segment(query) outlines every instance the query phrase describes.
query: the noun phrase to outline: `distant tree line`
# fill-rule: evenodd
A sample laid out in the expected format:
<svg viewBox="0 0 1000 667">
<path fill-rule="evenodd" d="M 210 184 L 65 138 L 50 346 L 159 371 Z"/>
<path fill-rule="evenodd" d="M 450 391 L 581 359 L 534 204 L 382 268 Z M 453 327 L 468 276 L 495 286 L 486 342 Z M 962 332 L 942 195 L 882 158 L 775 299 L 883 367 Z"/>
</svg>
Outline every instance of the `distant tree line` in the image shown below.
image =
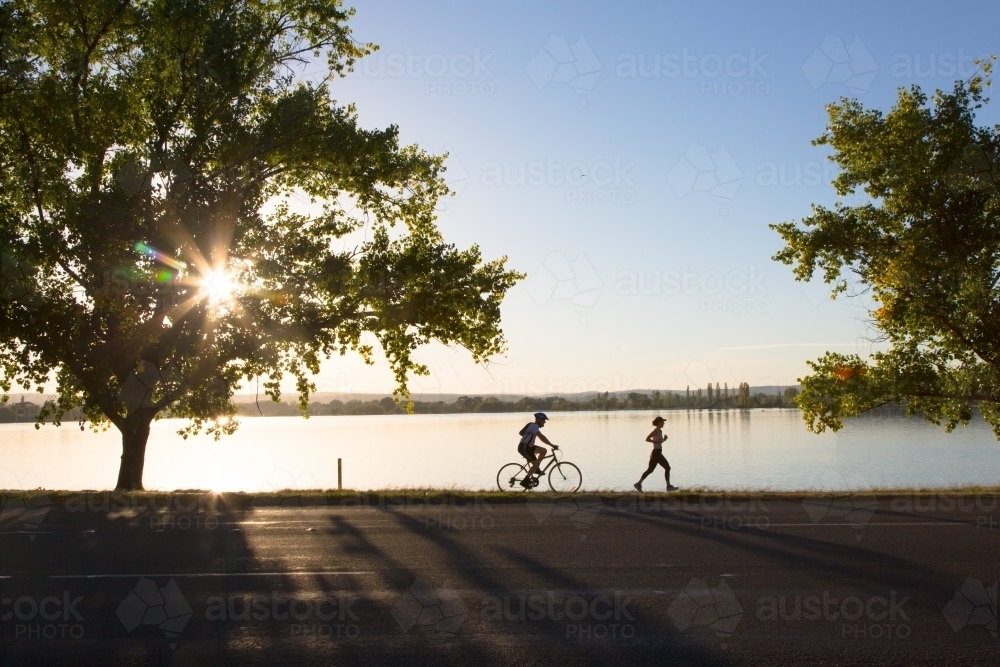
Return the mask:
<svg viewBox="0 0 1000 667">
<path fill-rule="evenodd" d="M 752 393 L 749 384 L 743 383 L 733 388 L 717 384 L 693 390 L 689 387 L 682 393 L 654 391 L 648 394 L 632 392 L 623 397 L 612 396 L 608 391 L 585 400 L 571 400 L 560 396 L 542 397 L 525 397 L 515 401 L 503 400 L 497 397 L 463 396 L 452 402 L 438 401 L 413 401 L 413 412 L 420 414 L 495 413 L 550 411 L 606 411 L 652 409 L 686 409 L 711 410 L 795 407 L 794 399 L 798 392 L 796 388 L 787 388 L 781 394 Z M 347 401 L 333 400 L 328 403 L 311 402 L 307 411 L 311 415 L 350 415 L 403 414 L 406 408 L 389 397 L 368 401 L 354 400 Z M 299 406 L 292 403 L 276 403 L 269 401 L 238 404 L 239 416 L 264 416 L 299 415 Z"/>
<path fill-rule="evenodd" d="M 0 423 L 35 422 L 39 413 L 45 405 L 51 405 L 52 401 L 46 401 L 41 405 L 27 401 L 22 398 L 21 402 L 14 403 L 0 404 Z M 62 416 L 61 421 L 68 423 L 85 419 L 83 413 L 77 408 L 70 409 Z M 50 416 L 45 419 L 50 423 L 54 419 Z"/>
<path fill-rule="evenodd" d="M 737 387 L 734 394 L 727 395 L 724 387 L 720 395 L 713 387 L 713 402 L 708 403 L 708 391 L 663 392 L 655 391 L 650 394 L 633 392 L 621 399 L 606 392 L 586 401 L 574 401 L 559 397 L 523 398 L 517 401 L 504 401 L 494 397 L 460 397 L 455 402 L 433 401 L 414 401 L 414 412 L 420 414 L 494 413 L 512 412 L 629 410 L 644 409 L 676 410 L 681 409 L 709 409 L 794 408 L 797 389 L 789 388 L 780 394 L 749 393 L 749 386 L 744 383 Z M 307 413 L 314 416 L 329 415 L 360 415 L 405 414 L 404 407 L 388 396 L 378 400 L 364 401 L 356 400 L 346 401 L 334 400 L 327 403 L 311 402 Z M 300 416 L 297 403 L 275 402 L 267 400 L 258 405 L 254 403 L 237 404 L 240 416 Z M 42 405 L 22 400 L 18 403 L 10 403 L 0 406 L 0 423 L 34 422 Z M 890 405 L 871 410 L 860 416 L 870 418 L 885 418 L 905 416 L 905 405 Z M 64 415 L 62 421 L 68 423 L 82 420 L 83 414 L 75 410 Z"/>
</svg>

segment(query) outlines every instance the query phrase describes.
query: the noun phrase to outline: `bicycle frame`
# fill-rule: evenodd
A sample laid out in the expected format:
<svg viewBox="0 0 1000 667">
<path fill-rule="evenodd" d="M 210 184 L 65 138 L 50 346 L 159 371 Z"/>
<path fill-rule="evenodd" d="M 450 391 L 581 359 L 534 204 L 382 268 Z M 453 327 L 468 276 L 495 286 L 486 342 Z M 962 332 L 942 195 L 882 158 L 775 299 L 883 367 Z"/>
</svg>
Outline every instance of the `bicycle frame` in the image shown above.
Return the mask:
<svg viewBox="0 0 1000 667">
<path fill-rule="evenodd" d="M 537 475 L 540 477 L 544 475 L 554 463 L 559 462 L 556 455 L 560 450 L 553 449 L 551 453 L 542 458 L 538 470 Z M 531 463 L 527 461 L 526 465 L 530 468 Z M 544 463 L 547 459 L 552 459 L 545 463 Z"/>
</svg>

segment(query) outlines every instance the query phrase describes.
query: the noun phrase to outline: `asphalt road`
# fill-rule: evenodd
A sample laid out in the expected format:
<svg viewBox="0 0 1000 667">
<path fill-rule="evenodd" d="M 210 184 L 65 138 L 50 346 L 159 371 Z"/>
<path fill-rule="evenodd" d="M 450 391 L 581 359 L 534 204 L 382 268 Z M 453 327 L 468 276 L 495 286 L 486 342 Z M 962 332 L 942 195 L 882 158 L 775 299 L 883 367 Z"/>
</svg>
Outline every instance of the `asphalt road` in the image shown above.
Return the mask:
<svg viewBox="0 0 1000 667">
<path fill-rule="evenodd" d="M 1000 654 L 996 626 L 1000 515 L 996 497 L 767 500 L 712 499 L 681 501 L 646 496 L 544 498 L 528 503 L 458 500 L 386 500 L 373 497 L 302 507 L 291 497 L 281 506 L 236 507 L 225 498 L 186 503 L 163 496 L 156 507 L 121 507 L 101 495 L 52 502 L 5 498 L 0 523 L 0 648 L 3 664 L 186 665 L 685 665 L 829 664 L 834 665 L 997 665 Z"/>
</svg>

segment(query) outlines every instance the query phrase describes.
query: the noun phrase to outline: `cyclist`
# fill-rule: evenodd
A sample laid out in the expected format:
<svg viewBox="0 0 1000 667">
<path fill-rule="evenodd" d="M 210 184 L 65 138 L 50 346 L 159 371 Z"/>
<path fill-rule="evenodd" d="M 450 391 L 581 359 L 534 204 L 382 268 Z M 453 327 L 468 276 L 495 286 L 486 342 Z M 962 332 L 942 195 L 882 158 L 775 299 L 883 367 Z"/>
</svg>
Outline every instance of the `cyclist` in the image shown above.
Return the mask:
<svg viewBox="0 0 1000 667">
<path fill-rule="evenodd" d="M 663 455 L 662 450 L 662 443 L 668 438 L 661 430 L 666 421 L 658 415 L 653 421 L 654 430 L 647 436 L 646 441 L 652 443 L 653 447 L 652 451 L 650 455 L 648 468 L 641 476 L 638 482 L 632 486 L 638 491 L 643 493 L 642 484 L 648 475 L 654 472 L 658 464 L 664 468 L 665 474 L 666 487 L 668 492 L 676 491 L 677 487 L 670 485 L 670 465 Z"/>
<path fill-rule="evenodd" d="M 540 431 L 548 419 L 547 414 L 539 412 L 534 414 L 535 421 L 527 424 L 520 432 L 521 438 L 518 447 L 518 453 L 532 463 L 527 476 L 520 482 L 521 486 L 527 488 L 531 485 L 530 481 L 533 475 L 537 475 L 541 461 L 547 455 L 547 450 L 543 447 L 534 444 L 537 438 L 551 446 L 554 450 L 559 448 L 549 441 Z"/>
</svg>

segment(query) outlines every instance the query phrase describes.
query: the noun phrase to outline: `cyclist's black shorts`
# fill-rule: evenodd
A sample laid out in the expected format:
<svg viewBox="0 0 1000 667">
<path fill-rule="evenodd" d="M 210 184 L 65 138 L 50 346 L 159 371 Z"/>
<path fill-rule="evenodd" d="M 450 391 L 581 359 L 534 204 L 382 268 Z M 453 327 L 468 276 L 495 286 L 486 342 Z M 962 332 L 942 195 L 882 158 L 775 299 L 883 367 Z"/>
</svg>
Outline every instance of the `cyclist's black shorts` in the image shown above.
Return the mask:
<svg viewBox="0 0 1000 667">
<path fill-rule="evenodd" d="M 518 448 L 518 453 L 522 456 L 530 461 L 534 461 L 537 457 L 535 456 L 535 452 L 539 447 L 535 445 L 531 444 L 527 444 L 519 443 Z"/>
</svg>

